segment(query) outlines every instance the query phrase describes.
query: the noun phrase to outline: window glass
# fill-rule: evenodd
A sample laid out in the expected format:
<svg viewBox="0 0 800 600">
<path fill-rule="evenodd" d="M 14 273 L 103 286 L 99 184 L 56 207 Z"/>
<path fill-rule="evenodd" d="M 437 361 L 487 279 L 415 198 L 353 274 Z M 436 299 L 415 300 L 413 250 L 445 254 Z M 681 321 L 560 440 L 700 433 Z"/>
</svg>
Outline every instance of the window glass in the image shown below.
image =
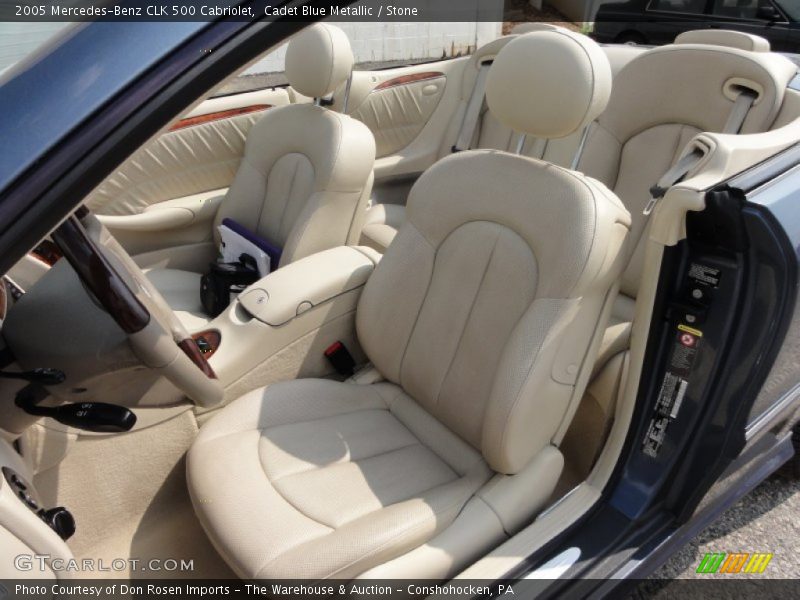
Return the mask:
<svg viewBox="0 0 800 600">
<path fill-rule="evenodd" d="M 793 21 L 800 21 L 800 0 L 779 0 L 777 3 L 790 18 Z"/>
<path fill-rule="evenodd" d="M 689 14 L 703 14 L 705 8 L 706 0 L 652 0 L 647 10 Z"/>
<path fill-rule="evenodd" d="M 755 19 L 760 4 L 759 0 L 714 0 L 712 11 L 713 15 L 741 19 Z"/>
</svg>

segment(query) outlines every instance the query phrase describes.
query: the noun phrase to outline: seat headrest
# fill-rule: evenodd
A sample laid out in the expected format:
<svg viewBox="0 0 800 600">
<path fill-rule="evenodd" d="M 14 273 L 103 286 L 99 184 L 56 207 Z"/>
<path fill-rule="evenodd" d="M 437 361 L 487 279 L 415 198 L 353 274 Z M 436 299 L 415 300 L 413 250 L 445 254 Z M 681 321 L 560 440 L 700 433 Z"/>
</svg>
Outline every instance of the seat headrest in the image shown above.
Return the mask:
<svg viewBox="0 0 800 600">
<path fill-rule="evenodd" d="M 611 69 L 607 58 L 599 46 L 586 36 L 561 29 L 527 33 L 512 40 L 498 53 L 488 74 L 486 90 L 486 99 L 490 110 L 497 120 L 514 131 L 548 139 L 565 137 L 589 124 L 604 110 L 611 91 Z"/>
<path fill-rule="evenodd" d="M 329 95 L 349 78 L 354 64 L 354 58 L 348 37 L 340 28 L 331 25 L 318 23 L 304 30 L 290 41 L 287 48 L 285 62 L 285 73 L 290 85 L 300 94 L 315 98 L 320 98 Z"/>
<path fill-rule="evenodd" d="M 772 53 L 751 52 L 733 48 L 700 44 L 673 44 L 652 49 L 636 57 L 617 74 L 608 108 L 597 121 L 621 143 L 652 127 L 667 124 L 681 124 L 693 127 L 701 131 L 716 132 L 722 131 L 736 99 L 738 90 L 743 87 L 754 90 L 758 95 L 741 129 L 741 133 L 758 133 L 769 129 L 782 105 L 786 87 L 796 72 L 796 65 L 783 56 Z"/>
<path fill-rule="evenodd" d="M 674 44 L 704 44 L 729 47 L 755 52 L 770 52 L 770 44 L 768 40 L 759 36 L 739 31 L 719 29 L 705 29 L 703 30 L 692 30 L 681 33 L 674 39 Z"/>
</svg>

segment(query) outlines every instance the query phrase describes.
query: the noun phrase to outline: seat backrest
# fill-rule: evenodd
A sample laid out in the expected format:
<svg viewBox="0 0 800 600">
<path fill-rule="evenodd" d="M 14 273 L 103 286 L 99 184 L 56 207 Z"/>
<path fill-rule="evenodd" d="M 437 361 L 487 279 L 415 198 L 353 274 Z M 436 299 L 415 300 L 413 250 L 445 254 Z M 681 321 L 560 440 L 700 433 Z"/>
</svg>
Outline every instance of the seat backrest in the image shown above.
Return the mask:
<svg viewBox="0 0 800 600">
<path fill-rule="evenodd" d="M 636 296 L 642 268 L 645 218 L 642 212 L 650 197 L 649 190 L 676 161 L 690 139 L 700 132 L 722 132 L 741 86 L 754 90 L 758 95 L 741 128 L 741 134 L 765 132 L 770 129 L 781 107 L 786 87 L 797 69 L 793 63 L 780 55 L 731 47 L 734 43 L 743 44 L 747 41 L 735 36 L 731 40 L 717 29 L 710 34 L 709 43 L 678 43 L 649 50 L 635 58 L 617 74 L 608 107 L 591 127 L 581 157 L 578 170 L 605 183 L 620 198 L 631 213 L 633 221 L 630 242 L 637 245 L 621 282 L 621 292 L 632 298 Z M 694 42 L 705 39 L 700 31 L 681 39 Z M 765 45 L 751 39 L 754 48 L 763 49 Z"/>
<path fill-rule="evenodd" d="M 577 173 L 538 160 L 495 150 L 458 152 L 438 162 L 419 178 L 409 196 L 406 221 L 366 285 L 357 313 L 358 336 L 371 362 L 389 380 L 398 384 L 433 416 L 483 453 L 490 466 L 500 473 L 516 473 L 552 439 L 578 389 L 583 366 L 591 363 L 591 347 L 610 288 L 619 271 L 617 256 L 628 230 L 629 216 L 620 202 L 603 185 Z M 582 129 L 603 109 L 610 87 L 610 68 L 604 54 L 591 39 L 560 30 L 525 34 L 508 43 L 496 57 L 487 79 L 487 102 L 496 119 L 513 130 L 543 137 L 561 137 Z M 534 107 L 527 101 L 532 90 L 540 90 L 540 100 Z"/>
<path fill-rule="evenodd" d="M 313 253 L 356 241 L 359 217 L 364 210 L 371 190 L 375 148 L 374 136 L 364 124 L 345 115 L 325 109 L 316 103 L 291 105 L 270 109 L 251 129 L 247 138 L 244 155 L 231 187 L 218 212 L 215 226 L 225 218 L 233 219 L 282 249 L 281 266 Z M 304 30 L 289 43 L 286 54 L 286 75 L 292 87 L 300 93 L 315 98 L 327 96 L 350 76 L 354 60 L 348 39 L 340 29 L 326 24 L 317 24 Z"/>
<path fill-rule="evenodd" d="M 492 61 L 505 46 L 519 35 L 539 31 L 556 31 L 564 29 L 548 23 L 522 23 L 513 29 L 512 33 L 494 40 L 478 48 L 464 64 L 461 81 L 460 99 L 452 118 L 439 153 L 440 158 L 450 154 L 464 120 L 464 115 L 476 86 L 481 65 Z M 472 135 L 471 149 L 495 149 L 513 152 L 517 149 L 521 134 L 501 124 L 484 104 Z M 561 139 L 553 140 L 529 136 L 525 140 L 521 154 L 532 157 L 543 159 L 561 166 L 569 167 L 580 144 L 582 133 L 580 131 Z M 637 55 L 647 49 L 627 45 L 625 46 L 608 46 L 603 48 L 610 63 L 613 78 L 620 69 Z M 528 100 L 532 105 L 536 102 L 537 92 Z"/>
</svg>

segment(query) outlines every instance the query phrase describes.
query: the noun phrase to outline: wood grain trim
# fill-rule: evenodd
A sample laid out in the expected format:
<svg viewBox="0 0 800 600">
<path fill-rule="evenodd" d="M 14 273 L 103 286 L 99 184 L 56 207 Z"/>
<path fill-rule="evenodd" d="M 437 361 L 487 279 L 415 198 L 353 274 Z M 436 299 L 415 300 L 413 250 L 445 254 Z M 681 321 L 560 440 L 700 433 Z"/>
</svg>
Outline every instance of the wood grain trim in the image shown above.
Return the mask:
<svg viewBox="0 0 800 600">
<path fill-rule="evenodd" d="M 150 314 L 126 284 L 120 275 L 91 239 L 77 217 L 72 215 L 52 233 L 52 237 L 70 264 L 111 317 L 115 320 L 125 333 L 131 334 L 142 330 L 150 322 Z"/>
<path fill-rule="evenodd" d="M 63 256 L 63 254 L 55 243 L 49 240 L 44 240 L 32 250 L 30 254 L 35 258 L 51 267 Z"/>
<path fill-rule="evenodd" d="M 440 78 L 446 75 L 442 72 L 431 71 L 429 72 L 423 72 L 400 76 L 384 81 L 372 90 L 372 92 L 380 91 L 394 87 L 405 85 L 422 81 Z"/>
<path fill-rule="evenodd" d="M 218 350 L 221 343 L 221 333 L 216 330 L 208 330 L 192 334 L 192 338 L 196 341 L 202 338 L 209 344 L 210 350 L 204 353 L 206 359 L 210 358 Z"/>
<path fill-rule="evenodd" d="M 248 106 L 220 111 L 210 113 L 182 119 L 178 121 L 170 127 L 168 131 L 172 132 L 189 127 L 203 124 L 214 121 L 265 110 L 274 107 L 268 103 Z"/>
<path fill-rule="evenodd" d="M 202 354 L 196 342 L 193 338 L 187 338 L 178 343 L 179 347 L 194 364 L 210 379 L 218 379 L 213 369 L 207 361 L 206 356 Z"/>
</svg>

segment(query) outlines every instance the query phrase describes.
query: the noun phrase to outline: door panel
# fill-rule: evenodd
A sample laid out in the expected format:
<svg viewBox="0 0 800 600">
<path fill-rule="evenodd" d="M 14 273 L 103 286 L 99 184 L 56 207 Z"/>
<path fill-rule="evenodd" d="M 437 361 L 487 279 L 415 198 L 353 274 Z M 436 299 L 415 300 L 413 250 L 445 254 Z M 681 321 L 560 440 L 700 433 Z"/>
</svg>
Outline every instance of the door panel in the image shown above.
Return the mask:
<svg viewBox="0 0 800 600">
<path fill-rule="evenodd" d="M 365 123 L 375 135 L 377 157 L 383 157 L 398 151 L 405 147 L 417 137 L 434 112 L 442 97 L 446 86 L 447 78 L 441 71 L 427 71 L 421 73 L 399 76 L 384 81 L 372 89 L 358 106 L 351 112 L 351 116 Z"/>
<path fill-rule="evenodd" d="M 241 158 L 247 133 L 254 122 L 270 107 L 290 103 L 286 89 L 274 89 L 206 100 L 178 121 L 167 131 L 138 150 L 111 176 L 104 181 L 86 200 L 87 206 L 97 214 L 120 216 L 137 214 L 149 206 L 164 201 L 227 187 L 232 180 Z"/>
<path fill-rule="evenodd" d="M 354 71 L 348 103 L 348 113 L 366 124 L 375 135 L 377 151 L 375 170 L 377 191 L 387 181 L 423 171 L 437 160 L 442 143 L 461 96 L 461 76 L 466 57 L 382 70 Z M 342 109 L 338 104 L 344 96 L 344 89 L 337 91 L 335 108 Z"/>
</svg>

